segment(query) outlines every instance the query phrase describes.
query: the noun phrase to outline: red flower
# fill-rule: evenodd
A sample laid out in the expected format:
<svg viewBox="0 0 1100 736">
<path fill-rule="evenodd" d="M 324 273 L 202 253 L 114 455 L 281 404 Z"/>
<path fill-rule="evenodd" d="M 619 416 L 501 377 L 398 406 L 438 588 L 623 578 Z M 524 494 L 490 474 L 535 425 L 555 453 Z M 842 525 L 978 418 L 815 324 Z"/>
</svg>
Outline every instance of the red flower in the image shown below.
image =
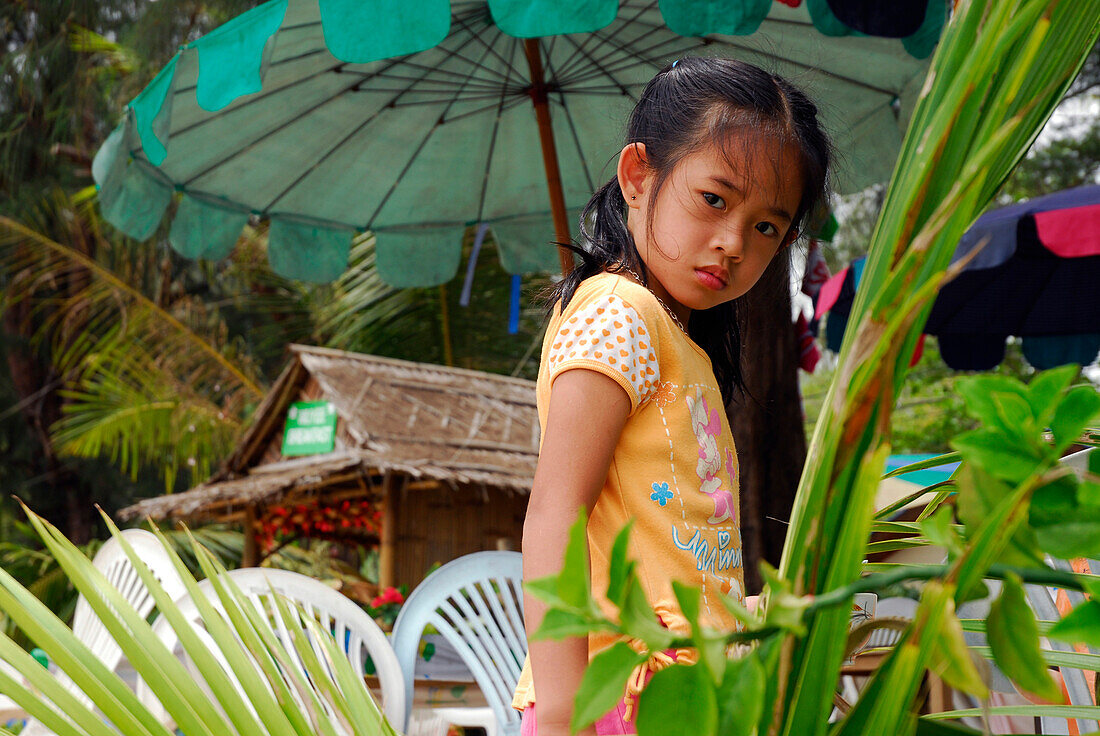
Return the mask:
<svg viewBox="0 0 1100 736">
<path fill-rule="evenodd" d="M 370 603 L 371 607 L 376 609 L 388 604 L 395 604 L 399 605 L 404 603 L 405 599 L 401 591 L 396 588 L 391 586 L 383 590 L 381 594 L 375 597 Z"/>
</svg>

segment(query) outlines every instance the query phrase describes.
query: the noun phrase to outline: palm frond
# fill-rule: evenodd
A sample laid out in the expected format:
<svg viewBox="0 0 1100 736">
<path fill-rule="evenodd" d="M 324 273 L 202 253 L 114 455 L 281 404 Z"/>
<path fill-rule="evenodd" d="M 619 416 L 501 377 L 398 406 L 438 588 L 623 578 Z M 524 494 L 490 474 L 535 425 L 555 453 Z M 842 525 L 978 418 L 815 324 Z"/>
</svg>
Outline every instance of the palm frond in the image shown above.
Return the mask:
<svg viewBox="0 0 1100 736">
<path fill-rule="evenodd" d="M 120 543 L 156 601 L 160 616 L 170 623 L 191 662 L 210 689 L 205 690 L 150 627 L 83 554 L 50 525 L 32 514 L 30 518 L 43 540 L 170 717 L 189 734 L 212 736 L 228 733 L 271 734 L 395 734 L 328 630 L 320 630 L 301 609 L 279 602 L 276 621 L 258 613 L 229 578 L 221 579 L 224 568 L 192 538 L 192 554 L 213 584 L 217 597 L 206 597 L 169 542 L 162 538 L 205 625 L 200 635 L 123 538 Z M 79 735 L 168 736 L 167 726 L 56 617 L 4 570 L 0 570 L 0 606 L 57 664 L 109 723 L 67 690 L 8 637 L 0 634 L 0 660 L 11 664 L 31 682 L 29 688 L 0 669 L 0 689 L 59 736 Z M 302 623 L 307 627 L 287 649 L 272 627 L 298 629 Z M 293 662 L 302 663 L 310 681 L 300 677 Z"/>
</svg>

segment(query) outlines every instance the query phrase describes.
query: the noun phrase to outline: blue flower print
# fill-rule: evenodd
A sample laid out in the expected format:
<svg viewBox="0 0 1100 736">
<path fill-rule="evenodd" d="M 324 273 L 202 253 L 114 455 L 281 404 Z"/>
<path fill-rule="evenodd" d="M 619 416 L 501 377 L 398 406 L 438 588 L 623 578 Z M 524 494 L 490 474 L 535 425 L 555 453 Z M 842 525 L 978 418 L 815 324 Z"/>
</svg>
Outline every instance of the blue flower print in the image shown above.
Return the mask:
<svg viewBox="0 0 1100 736">
<path fill-rule="evenodd" d="M 673 493 L 669 489 L 669 485 L 666 481 L 665 483 L 653 483 L 652 486 L 654 492 L 651 495 L 651 499 L 657 502 L 662 508 L 673 497 Z"/>
</svg>

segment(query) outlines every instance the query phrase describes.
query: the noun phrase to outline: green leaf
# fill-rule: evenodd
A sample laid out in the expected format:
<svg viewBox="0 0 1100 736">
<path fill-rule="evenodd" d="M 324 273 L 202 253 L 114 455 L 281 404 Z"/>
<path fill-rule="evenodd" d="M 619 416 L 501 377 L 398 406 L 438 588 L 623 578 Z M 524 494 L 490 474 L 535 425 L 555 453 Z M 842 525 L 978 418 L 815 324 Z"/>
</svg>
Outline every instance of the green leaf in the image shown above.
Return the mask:
<svg viewBox="0 0 1100 736">
<path fill-rule="evenodd" d="M 950 722 L 932 721 L 922 717 L 917 719 L 917 728 L 914 736 L 982 736 L 982 732 L 963 725 Z"/>
<path fill-rule="evenodd" d="M 1078 487 L 1078 500 L 1082 505 L 1100 506 L 1100 452 L 1094 449 L 1088 455 L 1088 472 Z"/>
<path fill-rule="evenodd" d="M 1090 386 L 1080 386 L 1070 391 L 1059 405 L 1050 424 L 1054 439 L 1055 450 L 1059 453 L 1075 441 L 1097 413 L 1100 412 L 1100 393 Z"/>
<path fill-rule="evenodd" d="M 532 641 L 545 640 L 557 640 L 577 636 L 585 636 L 594 628 L 590 619 L 570 611 L 555 608 L 551 608 L 546 611 L 542 622 L 538 629 L 531 637 Z"/>
<path fill-rule="evenodd" d="M 553 606 L 572 609 L 572 607 L 562 600 L 558 593 L 558 575 L 553 575 L 524 582 L 524 589 L 534 597 L 547 604 Z"/>
<path fill-rule="evenodd" d="M 1000 375 L 984 375 L 966 378 L 957 382 L 955 388 L 965 401 L 969 414 L 987 426 L 1001 426 L 1001 420 L 994 397 L 998 395 L 1015 395 L 1026 402 L 1028 397 L 1027 389 L 1023 383 L 1012 377 Z"/>
<path fill-rule="evenodd" d="M 1063 559 L 1082 557 L 1092 558 L 1100 555 L 1100 506 L 1078 504 L 1077 479 L 1070 473 L 1034 490 L 1029 510 L 1028 525 L 1033 531 L 1036 542 L 1043 551 Z"/>
<path fill-rule="evenodd" d="M 696 665 L 674 665 L 661 670 L 654 675 L 639 697 L 637 719 L 636 723 L 638 736 L 710 736 L 717 733 L 717 703 L 715 689 L 703 667 Z"/>
<path fill-rule="evenodd" d="M 627 581 L 632 578 L 636 564 L 634 561 L 628 559 L 629 536 L 633 525 L 632 519 L 617 534 L 612 546 L 609 563 L 609 579 L 607 593 L 607 599 L 617 607 L 621 608 L 625 599 Z"/>
<path fill-rule="evenodd" d="M 1051 702 L 1062 702 L 1061 689 L 1051 676 L 1040 652 L 1039 634 L 1034 615 L 1027 602 L 1025 593 L 1019 578 L 1010 574 L 1004 579 L 1001 595 L 992 603 L 987 622 L 987 636 L 996 662 L 1003 672 L 1021 688 Z"/>
<path fill-rule="evenodd" d="M 743 605 L 730 595 L 717 596 L 719 600 L 734 619 L 740 623 L 746 631 L 753 631 L 757 630 L 761 627 L 762 623 L 758 615 L 751 612 Z"/>
<path fill-rule="evenodd" d="M 628 587 L 624 605 L 620 611 L 620 620 L 623 631 L 629 636 L 640 639 L 645 642 L 650 651 L 660 651 L 666 649 L 673 639 L 673 632 L 661 625 L 653 608 L 645 598 L 645 594 L 640 585 L 633 581 Z"/>
<path fill-rule="evenodd" d="M 958 490 L 956 507 L 959 518 L 966 528 L 966 536 L 972 539 L 984 522 L 1012 492 L 1010 486 L 966 462 L 957 472 Z M 999 553 L 998 561 L 1004 564 L 1025 567 L 1031 566 L 1041 558 L 1033 533 L 1026 525 L 1021 525 L 1004 549 Z"/>
<path fill-rule="evenodd" d="M 679 581 L 672 581 L 672 587 L 682 613 L 690 625 L 693 638 L 699 653 L 700 662 L 706 667 L 716 686 L 721 683 L 727 660 L 726 653 L 727 646 L 724 634 L 702 627 L 699 622 L 701 591 L 697 588 L 684 584 Z"/>
<path fill-rule="evenodd" d="M 1088 705 L 1077 706 L 1071 705 L 1040 705 L 1026 704 L 1021 705 L 997 706 L 954 710 L 923 716 L 928 719 L 933 720 L 969 717 L 983 718 L 991 716 L 1020 716 L 1028 718 L 1036 718 L 1046 716 L 1058 718 L 1067 718 L 1088 719 L 1094 721 L 1100 720 L 1100 707 Z"/>
<path fill-rule="evenodd" d="M 754 732 L 763 710 L 766 684 L 766 675 L 757 650 L 740 659 L 728 659 L 720 686 L 717 690 L 718 716 L 717 733 L 723 736 L 748 736 Z"/>
<path fill-rule="evenodd" d="M 624 642 L 618 642 L 595 656 L 585 671 L 577 694 L 570 728 L 574 731 L 586 728 L 613 708 L 622 699 L 627 681 L 636 667 L 644 663 L 648 657 L 643 653 L 638 653 Z"/>
<path fill-rule="evenodd" d="M 952 560 L 962 552 L 962 540 L 954 524 L 953 511 L 950 507 L 943 507 L 919 524 L 921 531 L 930 543 L 943 547 L 948 553 Z"/>
<path fill-rule="evenodd" d="M 1001 426 L 1008 435 L 1021 437 L 1025 441 L 1034 436 L 1037 430 L 1032 412 L 1031 406 L 1025 398 L 1015 393 L 998 393 L 992 395 L 993 400 Z"/>
<path fill-rule="evenodd" d="M 1037 374 L 1028 384 L 1027 398 L 1038 426 L 1047 427 L 1059 405 L 1059 398 L 1077 376 L 1078 368 L 1074 365 L 1064 365 Z"/>
<path fill-rule="evenodd" d="M 1100 648 L 1100 601 L 1094 600 L 1089 600 L 1078 605 L 1053 626 L 1047 634 L 1049 638 L 1074 644 L 1082 643 L 1095 648 Z"/>
<path fill-rule="evenodd" d="M 1037 449 L 1020 438 L 992 428 L 982 428 L 962 434 L 951 441 L 951 445 L 960 452 L 966 461 L 981 468 L 985 472 L 998 478 L 1017 483 L 1022 481 L 1032 474 L 1044 459 Z"/>
<path fill-rule="evenodd" d="M 765 614 L 764 625 L 787 629 L 799 636 L 805 632 L 804 616 L 805 612 L 810 603 L 810 598 L 796 596 L 791 593 L 790 584 L 783 580 L 773 568 L 765 562 L 760 562 L 761 573 L 769 589 L 767 608 Z"/>
<path fill-rule="evenodd" d="M 229 724 L 205 697 L 183 666 L 151 631 L 147 623 L 106 580 L 103 574 L 52 525 L 25 509 L 32 524 L 61 566 L 131 662 L 151 686 L 178 723 L 188 723 L 188 733 L 201 734 L 215 732 L 220 728 L 230 728 Z M 83 690 L 110 719 L 121 727 L 132 729 L 131 722 L 142 721 L 154 728 L 155 721 L 147 708 L 139 706 L 133 692 L 108 670 L 104 672 L 102 662 L 89 653 L 82 643 L 77 649 L 68 644 L 59 650 L 57 643 L 37 638 L 24 620 L 19 624 Z M 142 575 L 150 592 L 157 596 L 168 595 L 147 570 L 135 564 L 135 570 Z M 0 601 L 0 609 L 8 610 L 14 619 L 16 613 Z M 95 664 L 80 661 L 85 655 L 91 656 Z M 164 608 L 160 615 L 169 615 L 174 609 Z M 173 710 L 172 705 L 179 705 L 181 709 Z"/>
<path fill-rule="evenodd" d="M 557 578 L 557 592 L 562 601 L 578 609 L 585 610 L 592 608 L 591 590 L 587 541 L 587 514 L 584 508 L 581 508 L 577 521 L 570 527 L 569 538 L 564 555 L 562 569 Z"/>
<path fill-rule="evenodd" d="M 679 604 L 681 612 L 691 626 L 693 632 L 697 631 L 699 624 L 701 590 L 693 586 L 683 584 L 676 579 L 672 583 L 673 592 Z"/>
<path fill-rule="evenodd" d="M 951 687 L 983 698 L 988 696 L 988 690 L 976 666 L 965 640 L 960 622 L 955 614 L 953 602 L 948 598 L 947 607 L 951 610 L 945 610 L 939 634 L 934 641 L 930 657 L 929 669 L 937 674 Z"/>
<path fill-rule="evenodd" d="M 948 464 L 958 462 L 960 458 L 959 454 L 954 452 L 939 455 L 899 467 L 883 475 L 883 479 L 894 477 L 904 474 Z"/>
</svg>

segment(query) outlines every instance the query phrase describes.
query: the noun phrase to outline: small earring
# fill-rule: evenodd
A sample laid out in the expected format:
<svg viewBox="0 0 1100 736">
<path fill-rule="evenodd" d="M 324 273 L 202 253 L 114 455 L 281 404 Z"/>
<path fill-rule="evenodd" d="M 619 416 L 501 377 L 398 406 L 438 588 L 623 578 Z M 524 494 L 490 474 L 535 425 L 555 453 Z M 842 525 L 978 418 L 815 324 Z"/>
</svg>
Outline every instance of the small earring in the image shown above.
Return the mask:
<svg viewBox="0 0 1100 736">
<path fill-rule="evenodd" d="M 636 196 L 635 195 L 631 195 L 631 200 L 636 200 Z"/>
</svg>

